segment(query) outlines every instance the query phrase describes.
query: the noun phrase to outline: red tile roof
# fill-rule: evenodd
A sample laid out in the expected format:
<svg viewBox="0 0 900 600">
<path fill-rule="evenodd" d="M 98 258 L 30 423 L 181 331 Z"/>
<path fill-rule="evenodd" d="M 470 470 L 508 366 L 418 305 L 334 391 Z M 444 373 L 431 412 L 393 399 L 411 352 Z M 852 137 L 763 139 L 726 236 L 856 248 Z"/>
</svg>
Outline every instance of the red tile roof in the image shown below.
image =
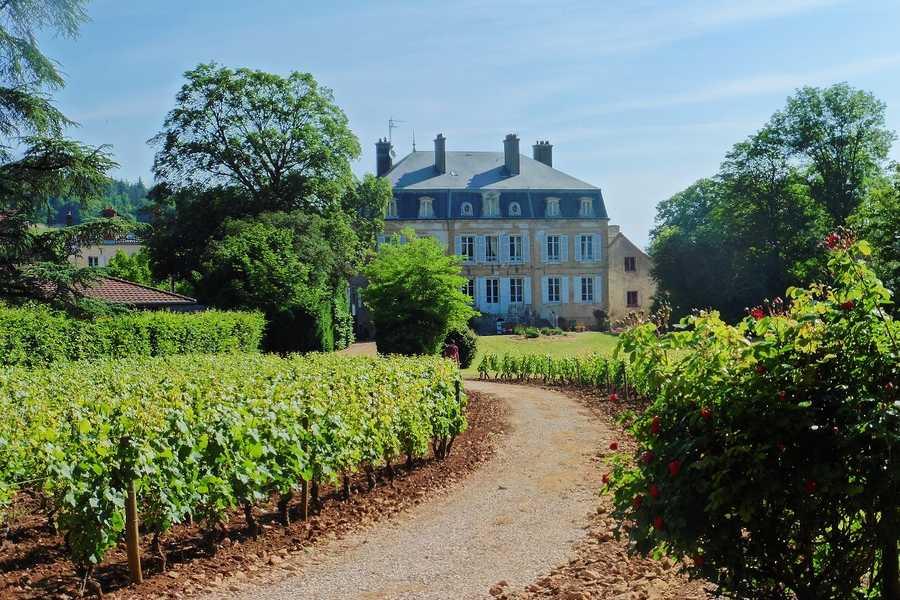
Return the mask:
<svg viewBox="0 0 900 600">
<path fill-rule="evenodd" d="M 189 305 L 197 303 L 195 299 L 175 293 L 157 289 L 113 277 L 103 276 L 90 284 L 84 291 L 84 296 L 113 303 L 147 307 L 154 306 Z"/>
</svg>

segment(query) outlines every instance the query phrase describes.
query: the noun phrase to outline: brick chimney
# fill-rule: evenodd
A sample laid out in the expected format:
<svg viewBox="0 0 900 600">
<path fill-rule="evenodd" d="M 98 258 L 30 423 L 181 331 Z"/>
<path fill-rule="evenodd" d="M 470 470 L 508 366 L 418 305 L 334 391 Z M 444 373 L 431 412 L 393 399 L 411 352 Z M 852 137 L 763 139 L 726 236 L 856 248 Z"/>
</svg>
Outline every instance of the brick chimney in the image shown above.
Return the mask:
<svg viewBox="0 0 900 600">
<path fill-rule="evenodd" d="M 536 144 L 533 145 L 533 159 L 546 165 L 552 168 L 552 150 L 553 146 L 547 141 L 538 140 Z"/>
<path fill-rule="evenodd" d="M 434 163 L 435 171 L 440 174 L 446 173 L 446 138 L 440 132 L 434 140 Z"/>
<path fill-rule="evenodd" d="M 386 175 L 392 169 L 392 158 L 391 154 L 392 146 L 388 140 L 380 138 L 376 144 L 376 176 L 381 177 Z"/>
<path fill-rule="evenodd" d="M 518 175 L 520 171 L 519 139 L 515 134 L 511 133 L 506 135 L 504 142 L 504 149 L 505 167 L 508 175 Z"/>
</svg>

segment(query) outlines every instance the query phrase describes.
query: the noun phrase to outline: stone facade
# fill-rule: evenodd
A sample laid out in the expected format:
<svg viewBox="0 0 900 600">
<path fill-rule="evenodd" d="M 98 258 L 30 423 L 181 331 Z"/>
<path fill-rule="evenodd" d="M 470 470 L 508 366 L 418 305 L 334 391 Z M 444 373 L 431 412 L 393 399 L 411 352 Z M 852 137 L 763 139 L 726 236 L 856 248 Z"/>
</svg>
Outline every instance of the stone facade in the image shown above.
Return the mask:
<svg viewBox="0 0 900 600">
<path fill-rule="evenodd" d="M 419 236 L 432 236 L 450 252 L 464 257 L 463 271 L 468 280 L 467 291 L 488 324 L 501 316 L 505 321 L 553 325 L 563 318 L 571 325 L 594 327 L 596 310 L 605 310 L 614 321 L 628 312 L 626 290 L 620 285 L 632 286 L 639 294 L 639 302 L 648 304 L 652 291 L 645 280 L 638 285 L 634 276 L 649 278 L 648 257 L 624 238 L 616 226 L 610 226 L 601 190 L 552 167 L 552 145 L 542 140 L 533 146 L 533 158 L 518 154 L 519 139 L 510 133 L 503 141 L 503 152 L 448 152 L 443 134 L 435 139 L 435 152 L 413 152 L 393 166 L 388 141 L 378 140 L 378 175 L 390 178 L 395 195 L 388 209 L 383 239 L 409 227 Z M 632 256 L 641 270 L 624 273 L 624 256 Z"/>
<path fill-rule="evenodd" d="M 610 240 L 608 253 L 609 261 L 609 284 L 612 291 L 609 298 L 609 311 L 613 320 L 618 319 L 630 312 L 642 311 L 648 314 L 657 285 L 651 276 L 652 261 L 650 257 L 621 233 L 618 226 L 610 225 L 608 229 Z"/>
<path fill-rule="evenodd" d="M 113 240 L 105 240 L 97 244 L 92 244 L 81 246 L 77 254 L 69 258 L 70 262 L 77 267 L 107 267 L 110 260 L 117 252 L 122 251 L 128 256 L 132 256 L 140 251 L 143 247 L 140 240 L 129 234 L 129 236 Z"/>
</svg>

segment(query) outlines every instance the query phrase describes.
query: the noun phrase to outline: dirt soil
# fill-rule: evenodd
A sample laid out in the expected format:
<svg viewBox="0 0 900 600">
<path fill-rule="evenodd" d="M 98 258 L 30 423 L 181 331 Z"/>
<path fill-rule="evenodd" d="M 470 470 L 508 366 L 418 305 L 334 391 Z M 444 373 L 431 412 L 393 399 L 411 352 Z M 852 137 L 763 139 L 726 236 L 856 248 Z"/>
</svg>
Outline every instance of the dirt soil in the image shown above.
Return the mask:
<svg viewBox="0 0 900 600">
<path fill-rule="evenodd" d="M 385 472 L 380 472 L 377 487 L 369 493 L 363 476 L 353 480 L 353 497 L 348 501 L 340 500 L 335 490 L 323 487 L 324 508 L 306 521 L 295 520 L 287 529 L 277 521 L 275 502 L 255 509 L 264 532 L 255 540 L 245 534 L 243 515 L 235 513 L 228 524 L 229 535 L 213 554 L 203 540 L 202 532 L 195 526 L 177 526 L 164 537 L 163 544 L 168 562 L 167 571 L 161 572 L 161 562 L 152 555 L 146 535 L 142 551 L 145 582 L 138 586 L 128 586 L 128 573 L 124 545 L 115 548 L 98 568 L 95 577 L 101 584 L 107 598 L 177 598 L 207 594 L 217 597 L 242 588 L 261 576 L 270 581 L 286 577 L 298 570 L 294 562 L 309 557 L 315 557 L 337 539 L 403 512 L 410 511 L 420 504 L 455 487 L 492 456 L 507 425 L 507 405 L 487 395 L 469 393 L 469 429 L 455 441 L 450 457 L 443 461 L 419 460 L 412 472 L 396 467 L 397 476 L 392 484 L 387 481 Z M 21 494 L 14 507 L 18 515 L 13 521 L 9 537 L 0 543 L 0 598 L 46 598 L 67 599 L 77 597 L 79 585 L 70 562 L 65 558 L 63 538 L 51 533 L 35 499 Z"/>
</svg>

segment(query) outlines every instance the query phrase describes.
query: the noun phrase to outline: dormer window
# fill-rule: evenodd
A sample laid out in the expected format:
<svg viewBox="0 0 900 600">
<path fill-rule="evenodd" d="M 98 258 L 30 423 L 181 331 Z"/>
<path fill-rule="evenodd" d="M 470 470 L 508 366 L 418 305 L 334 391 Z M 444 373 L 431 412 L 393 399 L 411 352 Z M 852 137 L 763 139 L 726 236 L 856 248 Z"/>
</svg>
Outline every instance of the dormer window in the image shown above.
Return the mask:
<svg viewBox="0 0 900 600">
<path fill-rule="evenodd" d="M 509 216 L 521 216 L 521 208 L 520 204 L 516 202 L 512 202 L 509 206 Z"/>
<path fill-rule="evenodd" d="M 389 203 L 387 210 L 386 218 L 394 219 L 398 217 L 398 206 L 396 198 L 392 198 Z"/>
<path fill-rule="evenodd" d="M 418 219 L 430 219 L 434 218 L 433 198 L 427 196 L 419 198 L 419 206 Z"/>
<path fill-rule="evenodd" d="M 469 202 L 463 202 L 460 209 L 461 215 L 464 216 L 470 217 L 474 215 L 473 205 Z"/>
<path fill-rule="evenodd" d="M 546 199 L 545 216 L 548 217 L 558 217 L 560 214 L 560 199 L 555 197 L 549 197 Z"/>
<path fill-rule="evenodd" d="M 495 217 L 499 216 L 499 192 L 487 192 L 483 198 L 483 205 L 482 216 L 487 217 Z"/>
<path fill-rule="evenodd" d="M 584 217 L 590 217 L 594 216 L 593 205 L 593 198 L 584 197 L 580 199 L 580 207 L 579 216 Z"/>
</svg>

